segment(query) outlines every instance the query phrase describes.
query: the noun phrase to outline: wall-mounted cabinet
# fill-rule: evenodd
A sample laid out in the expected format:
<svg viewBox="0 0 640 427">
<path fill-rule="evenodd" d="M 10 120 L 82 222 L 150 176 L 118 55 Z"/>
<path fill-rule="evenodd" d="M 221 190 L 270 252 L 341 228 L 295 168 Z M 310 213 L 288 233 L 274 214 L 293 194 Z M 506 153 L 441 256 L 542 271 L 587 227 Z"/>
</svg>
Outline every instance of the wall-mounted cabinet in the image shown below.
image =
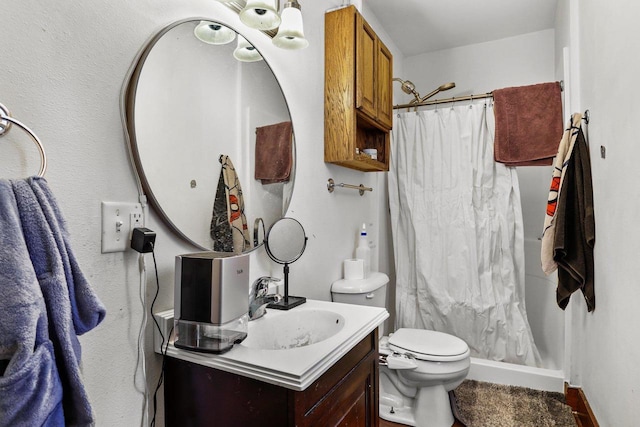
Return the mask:
<svg viewBox="0 0 640 427">
<path fill-rule="evenodd" d="M 390 143 L 390 132 L 392 125 L 392 54 L 353 5 L 325 14 L 325 161 L 361 171 L 387 171 L 389 167 Z M 377 149 L 377 161 L 362 152 L 367 148 Z"/>
</svg>

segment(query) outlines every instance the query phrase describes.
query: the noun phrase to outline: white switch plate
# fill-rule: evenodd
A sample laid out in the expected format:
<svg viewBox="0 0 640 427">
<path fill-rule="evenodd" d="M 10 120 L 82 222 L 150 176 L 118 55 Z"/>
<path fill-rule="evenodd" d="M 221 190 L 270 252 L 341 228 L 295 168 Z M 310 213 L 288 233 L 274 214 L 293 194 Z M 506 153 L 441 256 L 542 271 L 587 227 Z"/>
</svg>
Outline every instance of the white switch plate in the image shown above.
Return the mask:
<svg viewBox="0 0 640 427">
<path fill-rule="evenodd" d="M 101 249 L 102 253 L 121 252 L 126 250 L 130 245 L 131 234 L 134 227 L 144 227 L 144 221 L 141 203 L 110 202 L 102 202 L 102 241 Z"/>
</svg>

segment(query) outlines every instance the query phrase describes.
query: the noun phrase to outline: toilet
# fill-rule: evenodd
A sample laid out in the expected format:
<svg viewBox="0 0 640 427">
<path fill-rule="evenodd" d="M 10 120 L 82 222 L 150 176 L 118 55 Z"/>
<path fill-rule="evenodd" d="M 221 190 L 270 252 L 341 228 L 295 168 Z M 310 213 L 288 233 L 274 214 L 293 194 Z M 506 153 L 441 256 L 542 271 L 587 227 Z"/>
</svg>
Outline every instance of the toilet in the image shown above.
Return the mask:
<svg viewBox="0 0 640 427">
<path fill-rule="evenodd" d="M 388 421 L 419 427 L 451 427 L 454 422 L 448 392 L 456 388 L 468 375 L 470 364 L 470 351 L 467 344 L 461 339 L 445 333 L 427 330 L 406 328 L 400 329 L 386 337 L 381 325 L 379 347 L 381 359 L 379 377 L 379 409 L 380 417 Z M 389 279 L 384 273 L 375 272 L 365 279 L 355 280 L 338 280 L 332 284 L 331 293 L 333 302 L 382 307 L 386 307 L 386 290 Z"/>
</svg>

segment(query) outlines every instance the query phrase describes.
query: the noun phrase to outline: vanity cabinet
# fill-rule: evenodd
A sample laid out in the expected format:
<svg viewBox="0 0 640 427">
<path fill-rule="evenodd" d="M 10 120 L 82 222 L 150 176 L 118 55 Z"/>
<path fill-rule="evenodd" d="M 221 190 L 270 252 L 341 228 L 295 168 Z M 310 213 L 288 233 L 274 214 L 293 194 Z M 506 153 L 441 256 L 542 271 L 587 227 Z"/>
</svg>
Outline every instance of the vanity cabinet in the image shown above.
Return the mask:
<svg viewBox="0 0 640 427">
<path fill-rule="evenodd" d="M 221 427 L 253 426 L 302 427 L 352 426 L 357 427 L 378 426 L 378 364 L 377 329 L 361 341 L 314 382 L 303 391 L 297 391 L 171 357 L 166 358 L 164 395 L 165 403 L 165 426 L 196 427 L 212 426 Z"/>
<path fill-rule="evenodd" d="M 390 135 L 393 114 L 392 93 L 393 58 L 389 50 L 353 5 L 329 12 L 325 16 L 325 161 L 361 171 L 387 171 L 389 167 Z M 377 161 L 362 153 L 364 148 L 375 148 L 377 152 Z"/>
</svg>

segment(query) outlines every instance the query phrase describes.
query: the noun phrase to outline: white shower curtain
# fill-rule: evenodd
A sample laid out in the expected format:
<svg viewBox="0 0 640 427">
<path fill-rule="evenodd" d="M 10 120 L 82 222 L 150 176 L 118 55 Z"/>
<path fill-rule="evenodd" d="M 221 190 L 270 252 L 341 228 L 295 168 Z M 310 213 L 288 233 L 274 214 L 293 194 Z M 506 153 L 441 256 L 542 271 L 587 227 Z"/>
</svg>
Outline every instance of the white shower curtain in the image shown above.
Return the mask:
<svg viewBox="0 0 640 427">
<path fill-rule="evenodd" d="M 477 103 L 426 111 L 401 113 L 397 115 L 393 133 L 389 189 L 396 274 L 396 326 L 434 330 L 449 333 L 464 339 L 468 344 L 474 357 L 535 366 L 540 366 L 540 357 L 533 340 L 526 313 L 524 298 L 524 267 L 523 224 L 519 188 L 516 170 L 494 161 L 493 152 L 494 116 L 492 106 Z"/>
</svg>

